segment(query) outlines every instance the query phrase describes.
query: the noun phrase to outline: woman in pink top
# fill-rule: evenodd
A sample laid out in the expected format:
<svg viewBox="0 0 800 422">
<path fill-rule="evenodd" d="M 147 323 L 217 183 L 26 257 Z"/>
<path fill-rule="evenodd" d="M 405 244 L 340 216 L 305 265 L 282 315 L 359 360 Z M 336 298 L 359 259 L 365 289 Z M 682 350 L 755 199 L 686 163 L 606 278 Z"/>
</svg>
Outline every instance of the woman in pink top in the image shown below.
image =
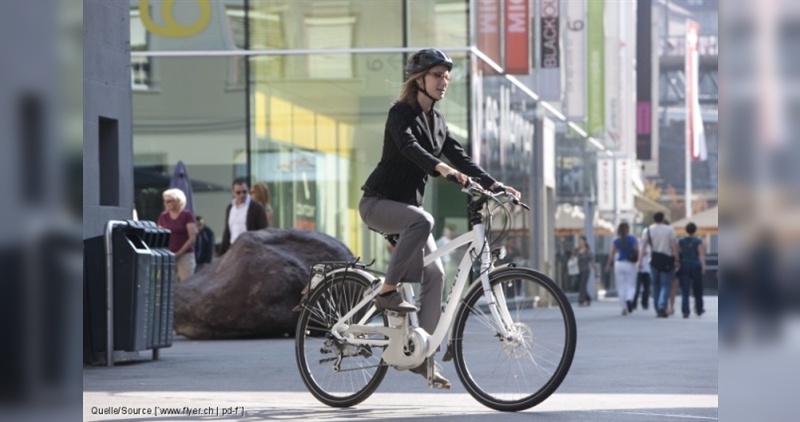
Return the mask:
<svg viewBox="0 0 800 422">
<path fill-rule="evenodd" d="M 197 230 L 195 218 L 191 211 L 185 210 L 186 200 L 185 194 L 181 190 L 172 188 L 163 192 L 162 196 L 164 201 L 165 211 L 160 214 L 157 225 L 171 231 L 168 248 L 176 257 L 177 281 L 183 281 L 194 273 L 196 265 L 195 257 L 193 249 L 195 242 Z"/>
</svg>

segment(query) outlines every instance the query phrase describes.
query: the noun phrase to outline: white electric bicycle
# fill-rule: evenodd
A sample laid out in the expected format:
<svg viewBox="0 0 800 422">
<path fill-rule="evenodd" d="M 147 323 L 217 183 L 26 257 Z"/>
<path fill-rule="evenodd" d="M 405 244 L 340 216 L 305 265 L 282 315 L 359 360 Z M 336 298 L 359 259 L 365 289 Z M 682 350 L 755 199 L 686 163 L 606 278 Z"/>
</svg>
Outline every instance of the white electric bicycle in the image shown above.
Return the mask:
<svg viewBox="0 0 800 422">
<path fill-rule="evenodd" d="M 495 267 L 494 262 L 501 256 L 500 249 L 491 250 L 490 229 L 492 215 L 499 209 L 508 213 L 509 201 L 530 209 L 508 193 L 489 193 L 471 179 L 461 190 L 471 196 L 468 208 L 472 229 L 424 258 L 425 266 L 457 248 L 468 245 L 438 324 L 432 335 L 419 327 L 416 313 L 403 314 L 376 309 L 373 303 L 382 283 L 381 274 L 358 262 L 327 262 L 312 266 L 312 278 L 296 311 L 300 312 L 296 333 L 296 359 L 304 384 L 318 400 L 332 407 L 350 407 L 367 399 L 379 386 L 390 366 L 402 370 L 418 367 L 434 353 L 450 331 L 443 361 L 454 360 L 458 376 L 467 391 L 480 403 L 499 411 L 517 411 L 531 408 L 549 397 L 560 385 L 570 368 L 575 351 L 577 331 L 573 310 L 562 290 L 547 276 L 537 271 L 508 264 Z M 409 303 L 414 303 L 413 290 L 409 284 L 399 284 L 398 289 Z M 433 383 L 434 359 L 428 359 L 428 386 L 438 386 Z M 386 235 L 388 241 L 396 240 L 396 236 Z"/>
</svg>

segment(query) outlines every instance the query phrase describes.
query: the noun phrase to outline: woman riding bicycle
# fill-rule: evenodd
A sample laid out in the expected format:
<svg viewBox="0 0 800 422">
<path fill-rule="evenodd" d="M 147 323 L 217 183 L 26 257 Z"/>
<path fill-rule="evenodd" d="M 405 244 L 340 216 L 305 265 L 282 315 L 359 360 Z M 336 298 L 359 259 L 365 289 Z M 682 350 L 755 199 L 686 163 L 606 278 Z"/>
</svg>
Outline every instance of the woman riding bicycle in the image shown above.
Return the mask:
<svg viewBox="0 0 800 422">
<path fill-rule="evenodd" d="M 495 180 L 470 158 L 459 143 L 453 138 L 441 113 L 434 108 L 435 103 L 444 97 L 449 83 L 453 60 L 440 50 L 430 48 L 421 50 L 410 57 L 404 70 L 406 80 L 397 99 L 389 111 L 385 127 L 382 157 L 362 188 L 364 194 L 359 205 L 359 212 L 364 222 L 370 227 L 385 233 L 400 235 L 379 294 L 374 301 L 377 308 L 404 313 L 418 311 L 415 306 L 405 301 L 397 291 L 397 284 L 401 282 L 421 282 L 419 321 L 420 327 L 430 333 L 434 331 L 440 317 L 444 274 L 442 260 L 423 268 L 423 256 L 437 249 L 431 232 L 434 224 L 433 216 L 421 207 L 428 176 L 443 176 L 453 178 L 463 185 L 467 180 L 467 176 L 479 178 L 482 187 L 496 191 L 504 189 L 519 198 L 519 192 Z M 425 376 L 427 362 L 411 371 Z M 450 385 L 437 371 L 434 380 L 441 385 Z M 443 154 L 456 169 L 439 159 Z"/>
</svg>

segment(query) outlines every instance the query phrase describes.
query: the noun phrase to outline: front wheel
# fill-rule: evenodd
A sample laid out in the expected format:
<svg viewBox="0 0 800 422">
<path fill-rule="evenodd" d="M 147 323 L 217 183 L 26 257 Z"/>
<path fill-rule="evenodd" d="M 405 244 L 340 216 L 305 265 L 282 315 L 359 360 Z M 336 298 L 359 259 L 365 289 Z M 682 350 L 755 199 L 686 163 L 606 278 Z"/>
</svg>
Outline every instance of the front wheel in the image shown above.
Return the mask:
<svg viewBox="0 0 800 422">
<path fill-rule="evenodd" d="M 562 290 L 548 277 L 530 269 L 509 268 L 490 275 L 490 284 L 499 308 L 512 319 L 509 335 L 503 338 L 491 313 L 482 288 L 478 286 L 469 291 L 457 313 L 453 333 L 454 360 L 458 375 L 466 389 L 475 399 L 488 407 L 502 411 L 519 411 L 535 406 L 551 395 L 562 382 L 570 368 L 575 353 L 577 330 L 573 310 Z"/>
<path fill-rule="evenodd" d="M 371 290 L 371 284 L 363 277 L 351 272 L 332 275 L 313 291 L 300 314 L 295 335 L 295 347 L 297 364 L 304 383 L 315 397 L 325 404 L 335 407 L 348 407 L 358 404 L 370 396 L 380 384 L 387 371 L 387 366 L 382 363 L 382 348 L 374 349 L 368 346 L 350 344 L 331 335 L 331 329 L 338 319 L 356 306 Z M 369 325 L 386 325 L 386 318 L 383 312 L 374 313 L 367 323 Z M 355 314 L 348 324 L 357 323 L 365 314 L 366 310 Z M 369 338 L 385 339 L 385 336 L 375 334 Z"/>
</svg>

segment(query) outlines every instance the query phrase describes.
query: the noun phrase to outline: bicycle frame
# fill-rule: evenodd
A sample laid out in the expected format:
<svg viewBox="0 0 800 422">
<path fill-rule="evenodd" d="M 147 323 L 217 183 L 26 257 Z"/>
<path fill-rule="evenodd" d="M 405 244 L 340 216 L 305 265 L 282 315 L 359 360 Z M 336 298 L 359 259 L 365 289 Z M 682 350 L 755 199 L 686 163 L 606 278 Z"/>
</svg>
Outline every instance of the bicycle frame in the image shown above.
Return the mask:
<svg viewBox="0 0 800 422">
<path fill-rule="evenodd" d="M 425 266 L 433 264 L 435 260 L 465 245 L 470 245 L 459 264 L 454 284 L 447 298 L 444 311 L 433 333 L 428 333 L 425 342 L 430 347 L 424 351 L 426 357 L 432 355 L 444 339 L 452 325 L 473 265 L 472 256 L 478 256 L 480 263 L 480 281 L 493 318 L 503 337 L 509 337 L 509 329 L 513 323 L 508 310 L 498 304 L 505 304 L 504 300 L 497 301 L 495 296 L 503 294 L 502 289 L 491 291 L 489 277 L 489 268 L 491 264 L 490 248 L 485 243 L 485 225 L 481 223 L 473 226 L 472 230 L 452 240 L 441 248 L 425 256 L 423 260 Z M 380 284 L 346 314 L 341 317 L 331 329 L 331 334 L 338 339 L 352 344 L 382 347 L 387 346 L 399 335 L 406 335 L 403 327 L 377 327 L 364 325 L 374 314 L 376 309 L 371 303 L 380 290 Z M 358 334 L 360 333 L 380 333 L 387 336 L 390 340 L 365 339 L 353 338 L 342 334 Z M 371 306 L 366 314 L 354 326 L 344 323 L 365 306 Z M 411 326 L 417 328 L 418 324 L 416 313 L 410 313 L 409 317 Z M 411 285 L 401 285 L 406 296 L 410 296 Z"/>
</svg>

